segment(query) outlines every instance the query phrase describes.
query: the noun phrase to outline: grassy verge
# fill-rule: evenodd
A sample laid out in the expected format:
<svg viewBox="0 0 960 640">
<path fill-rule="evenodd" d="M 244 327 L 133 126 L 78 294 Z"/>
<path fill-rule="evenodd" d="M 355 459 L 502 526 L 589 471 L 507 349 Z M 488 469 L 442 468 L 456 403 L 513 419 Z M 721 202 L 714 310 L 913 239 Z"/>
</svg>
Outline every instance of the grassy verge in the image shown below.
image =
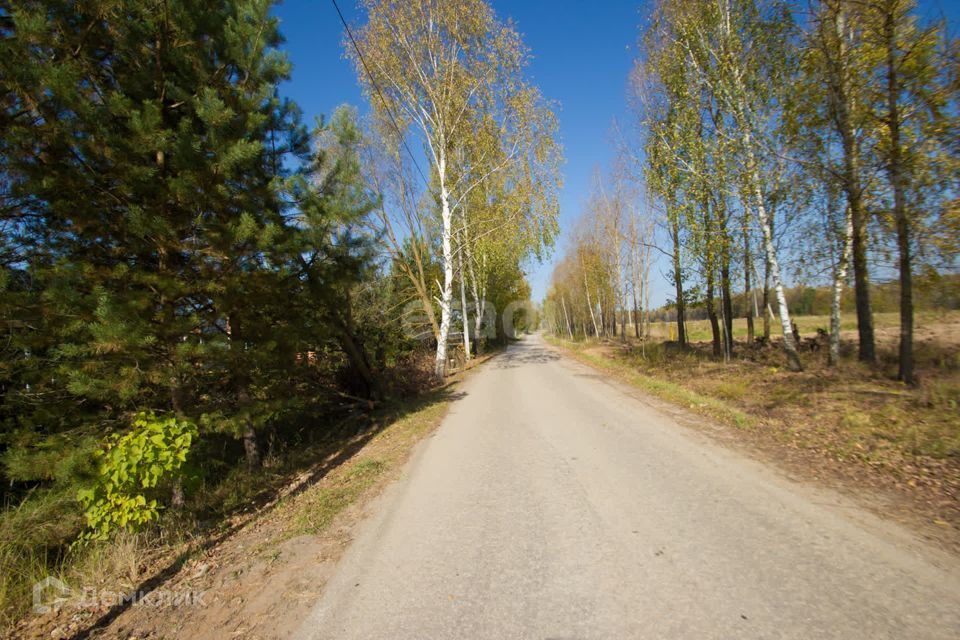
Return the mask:
<svg viewBox="0 0 960 640">
<path fill-rule="evenodd" d="M 610 374 L 618 379 L 644 390 L 659 398 L 688 408 L 696 412 L 738 427 L 747 427 L 754 424 L 750 416 L 728 405 L 720 399 L 704 395 L 674 382 L 643 373 L 627 361 L 611 357 L 594 348 L 595 343 L 585 342 L 572 342 L 547 335 L 547 341 L 564 349 L 576 359 Z"/>
<path fill-rule="evenodd" d="M 274 543 L 297 535 L 322 533 L 339 514 L 353 504 L 383 487 L 402 467 L 419 441 L 438 427 L 456 395 L 453 390 L 456 384 L 476 368 L 499 353 L 495 350 L 472 360 L 466 370 L 459 371 L 446 386 L 419 398 L 394 404 L 383 409 L 371 431 L 374 435 L 353 456 L 330 471 L 325 477 L 302 493 L 278 505 L 275 516 L 288 521 L 279 537 L 272 539 Z"/>
<path fill-rule="evenodd" d="M 439 425 L 449 406 L 450 396 L 446 395 L 441 399 L 409 408 L 398 406 L 401 417 L 387 419 L 388 425 L 373 436 L 357 454 L 330 472 L 325 478 L 294 498 L 283 502 L 278 506 L 276 516 L 286 519 L 288 523 L 274 543 L 297 535 L 322 533 L 340 513 L 366 495 L 380 488 L 402 467 L 416 444 Z"/>
</svg>

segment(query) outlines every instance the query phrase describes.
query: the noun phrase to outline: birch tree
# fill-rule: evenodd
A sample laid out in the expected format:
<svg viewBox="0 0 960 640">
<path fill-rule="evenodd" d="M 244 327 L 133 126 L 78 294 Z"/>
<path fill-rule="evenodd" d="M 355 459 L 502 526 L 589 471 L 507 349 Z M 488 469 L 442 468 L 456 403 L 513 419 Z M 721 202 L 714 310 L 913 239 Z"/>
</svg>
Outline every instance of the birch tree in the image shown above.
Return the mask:
<svg viewBox="0 0 960 640">
<path fill-rule="evenodd" d="M 862 93 L 868 64 L 863 53 L 862 29 L 855 20 L 857 5 L 846 0 L 821 0 L 811 5 L 811 26 L 804 38 L 804 48 L 798 80 L 800 89 L 788 102 L 786 127 L 794 152 L 799 154 L 803 172 L 808 176 L 824 205 L 823 215 L 816 220 L 816 232 L 825 235 L 824 247 L 830 261 L 831 293 L 828 366 L 836 366 L 839 361 L 842 293 L 851 262 L 853 266 L 860 360 L 870 362 L 876 358 L 867 259 L 867 206 L 872 180 L 868 162 L 869 141 L 874 131 Z M 809 253 L 815 256 L 821 252 L 814 250 Z"/>
<path fill-rule="evenodd" d="M 684 194 L 686 186 L 686 173 L 682 171 L 678 151 L 681 146 L 681 138 L 687 126 L 688 111 L 682 109 L 683 101 L 675 96 L 676 86 L 675 80 L 680 69 L 675 65 L 679 57 L 667 54 L 665 46 L 668 39 L 663 29 L 653 28 L 645 36 L 646 59 L 636 64 L 631 76 L 630 92 L 638 112 L 638 123 L 644 152 L 643 177 L 649 192 L 661 201 L 671 246 L 669 253 L 672 268 L 671 277 L 675 293 L 674 303 L 676 311 L 677 339 L 681 347 L 687 347 L 686 324 L 686 292 L 684 286 L 686 275 L 682 253 L 682 219 L 684 215 Z"/>
<path fill-rule="evenodd" d="M 844 209 L 850 220 L 842 224 L 843 229 L 850 227 L 850 248 L 855 284 L 859 360 L 874 363 L 876 354 L 868 269 L 867 191 L 870 178 L 867 174 L 869 164 L 864 157 L 876 128 L 871 119 L 865 97 L 865 85 L 876 62 L 875 57 L 867 53 L 863 37 L 862 4 L 849 0 L 819 0 L 812 8 L 813 25 L 807 36 L 807 54 L 804 60 L 807 92 L 802 92 L 800 98 L 815 102 L 806 108 L 806 114 L 821 114 L 803 133 L 811 142 L 831 133 L 838 139 L 838 152 L 833 155 L 829 140 L 821 149 L 821 162 L 847 195 Z M 846 263 L 835 270 L 835 276 L 846 276 Z M 835 294 L 839 297 L 842 283 L 834 279 Z M 831 328 L 832 344 L 836 341 L 839 350 L 839 335 L 834 336 Z M 843 246 L 839 253 L 841 261 L 848 250 Z M 832 324 L 839 325 L 839 316 L 831 319 Z M 836 356 L 831 346 L 831 359 Z"/>
<path fill-rule="evenodd" d="M 783 90 L 784 69 L 790 58 L 783 44 L 787 41 L 790 17 L 786 6 L 778 2 L 758 3 L 753 0 L 704 0 L 669 4 L 664 8 L 672 22 L 674 38 L 685 51 L 684 60 L 698 75 L 707 89 L 730 116 L 731 126 L 727 133 L 735 143 L 749 199 L 744 205 L 752 208 L 760 227 L 764 248 L 777 301 L 785 355 L 789 369 L 801 371 L 802 367 L 792 331 L 792 324 L 785 294 L 780 262 L 773 233 L 767 190 L 761 167 L 764 150 L 770 146 L 765 143 L 778 107 L 776 90 Z"/>
<path fill-rule="evenodd" d="M 400 144 L 408 137 L 419 141 L 430 170 L 429 189 L 439 208 L 440 248 L 443 279 L 436 297 L 440 311 L 434 374 L 442 378 L 445 372 L 447 343 L 452 317 L 453 284 L 456 267 L 454 243 L 458 217 L 469 194 L 496 173 L 516 167 L 539 153 L 547 142 L 537 137 L 546 107 L 538 91 L 523 80 L 522 73 L 528 54 L 514 28 L 497 20 L 491 8 L 481 0 L 363 0 L 369 18 L 357 36 L 355 48 L 346 47 L 374 109 L 383 112 L 401 131 L 395 142 Z M 472 154 L 461 153 L 475 142 L 473 126 L 479 122 L 498 131 L 498 144 Z M 476 160 L 479 170 L 456 165 L 458 155 Z M 489 157 L 485 153 L 496 148 L 499 152 Z"/>
</svg>

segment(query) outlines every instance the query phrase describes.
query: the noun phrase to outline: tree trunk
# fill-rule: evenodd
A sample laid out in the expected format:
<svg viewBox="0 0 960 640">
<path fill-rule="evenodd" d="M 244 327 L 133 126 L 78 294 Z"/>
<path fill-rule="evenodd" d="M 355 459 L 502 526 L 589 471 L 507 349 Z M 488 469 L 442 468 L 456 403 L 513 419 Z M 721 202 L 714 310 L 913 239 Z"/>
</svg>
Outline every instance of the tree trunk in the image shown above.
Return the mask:
<svg viewBox="0 0 960 640">
<path fill-rule="evenodd" d="M 469 318 L 467 304 L 465 281 L 466 275 L 464 269 L 463 253 L 464 247 L 462 243 L 458 253 L 458 261 L 462 319 L 462 325 L 463 339 L 465 354 L 465 361 L 469 361 L 471 357 Z"/>
<path fill-rule="evenodd" d="M 702 209 L 704 238 L 704 267 L 706 286 L 705 308 L 711 328 L 712 340 L 712 348 L 714 357 L 719 357 L 721 353 L 721 338 L 715 303 L 715 266 L 716 257 L 714 249 L 715 245 L 713 217 L 717 212 L 717 208 L 711 208 L 709 195 L 705 193 L 701 205 Z"/>
<path fill-rule="evenodd" d="M 775 293 L 779 308 L 779 315 L 784 342 L 784 347 L 788 368 L 794 371 L 802 371 L 802 366 L 792 332 L 792 325 L 787 305 L 776 253 L 770 220 L 766 210 L 766 205 L 761 188 L 749 130 L 744 129 L 744 144 L 747 155 L 747 164 L 748 176 L 752 183 L 758 217 L 763 234 L 765 250 L 770 267 L 770 274 L 773 281 Z M 744 122 L 742 114 L 740 120 Z"/>
<path fill-rule="evenodd" d="M 252 421 L 248 418 L 244 418 L 243 442 L 247 466 L 252 469 L 261 467 L 261 458 L 259 446 L 255 430 Z"/>
<path fill-rule="evenodd" d="M 717 357 L 721 356 L 722 352 L 719 322 L 717 317 L 714 293 L 714 279 L 713 270 L 708 267 L 706 274 L 706 292 L 705 305 L 707 314 L 711 328 L 713 355 Z"/>
<path fill-rule="evenodd" d="M 720 249 L 719 253 L 720 263 L 720 317 L 722 325 L 723 354 L 725 362 L 729 359 L 733 351 L 733 319 L 731 293 L 730 265 L 731 259 L 731 240 L 729 236 L 727 203 L 726 198 L 721 196 L 718 200 L 715 208 L 719 225 Z"/>
<path fill-rule="evenodd" d="M 678 342 L 681 347 L 687 347 L 687 340 L 685 326 L 685 307 L 684 294 L 682 282 L 682 270 L 680 258 L 679 221 L 675 219 L 672 222 L 673 258 L 673 266 L 675 285 L 677 316 L 676 320 L 677 324 L 677 334 Z"/>
<path fill-rule="evenodd" d="M 185 497 L 183 488 L 182 477 L 175 477 L 171 491 L 171 509 L 176 510 L 182 509 L 185 503 Z"/>
<path fill-rule="evenodd" d="M 262 462 L 259 443 L 253 422 L 249 413 L 252 404 L 248 389 L 248 383 L 242 378 L 238 380 L 238 390 L 237 394 L 238 406 L 243 413 L 242 423 L 243 427 L 242 435 L 242 439 L 247 467 L 251 469 L 255 469 L 260 467 Z"/>
<path fill-rule="evenodd" d="M 482 345 L 481 336 L 482 324 L 484 319 L 485 309 L 485 285 L 481 286 L 478 279 L 474 265 L 474 260 L 470 243 L 469 230 L 466 219 L 464 219 L 463 229 L 464 239 L 464 248 L 466 252 L 466 260 L 467 270 L 470 281 L 470 288 L 474 303 L 474 312 L 475 312 L 473 337 L 474 337 L 474 349 L 479 353 Z M 485 270 L 485 254 L 481 252 L 483 263 L 483 267 Z"/>
<path fill-rule="evenodd" d="M 442 152 L 438 168 L 440 187 L 442 226 L 442 246 L 444 281 L 440 299 L 441 313 L 440 331 L 438 335 L 434 374 L 438 381 L 443 381 L 446 373 L 447 355 L 447 341 L 450 329 L 454 274 L 451 235 L 453 223 L 450 205 L 450 196 L 445 184 L 445 161 Z"/>
<path fill-rule="evenodd" d="M 366 348 L 358 337 L 354 329 L 352 320 L 337 315 L 334 320 L 336 331 L 337 341 L 347 357 L 354 372 L 362 379 L 366 388 L 368 400 L 383 400 L 383 393 L 380 381 L 374 373 Z"/>
<path fill-rule="evenodd" d="M 571 340 L 573 339 L 573 332 L 571 326 L 569 317 L 565 303 L 565 296 L 561 296 L 561 302 L 568 335 Z"/>
<path fill-rule="evenodd" d="M 858 329 L 858 356 L 860 361 L 872 363 L 876 361 L 875 340 L 870 297 L 867 255 L 867 218 L 863 205 L 863 196 L 861 184 L 859 147 L 851 114 L 853 97 L 848 86 L 847 77 L 850 72 L 846 67 L 847 49 L 847 19 L 842 2 L 835 14 L 837 36 L 840 48 L 837 64 L 833 69 L 831 85 L 831 99 L 836 127 L 840 138 L 843 151 L 843 188 L 846 194 L 852 225 L 852 248 L 855 300 Z"/>
<path fill-rule="evenodd" d="M 843 286 L 846 279 L 851 250 L 853 229 L 849 205 L 845 212 L 844 231 L 840 254 L 834 275 L 832 292 L 828 362 L 828 366 L 833 367 L 839 365 L 840 349 L 841 308 Z"/>
<path fill-rule="evenodd" d="M 725 310 L 725 305 L 723 301 L 723 295 L 721 290 L 720 318 L 721 324 L 721 335 L 723 346 L 723 360 L 725 363 L 730 361 L 731 352 L 728 346 L 730 335 L 728 331 L 727 317 Z"/>
<path fill-rule="evenodd" d="M 649 303 L 650 299 L 649 272 L 651 267 L 650 250 L 648 246 L 644 251 L 642 265 L 643 272 L 641 278 L 640 312 L 641 316 L 640 323 L 640 334 L 638 337 L 643 340 L 642 345 L 644 355 L 645 357 L 645 336 L 649 326 Z"/>
<path fill-rule="evenodd" d="M 172 383 L 170 390 L 171 402 L 174 414 L 179 418 L 183 416 L 183 391 L 182 386 L 179 382 L 179 377 L 174 377 Z M 181 477 L 176 477 L 171 490 L 171 509 L 178 510 L 184 506 L 185 500 Z"/>
<path fill-rule="evenodd" d="M 722 349 L 725 362 L 733 352 L 733 337 L 732 328 L 733 318 L 730 286 L 730 254 L 731 240 L 729 236 L 728 223 L 729 216 L 726 197 L 720 195 L 715 199 L 714 210 L 715 216 L 718 226 L 719 250 L 720 284 L 720 318 L 722 322 Z"/>
<path fill-rule="evenodd" d="M 255 428 L 250 416 L 250 412 L 252 403 L 249 391 L 249 381 L 245 363 L 241 362 L 239 357 L 235 357 L 232 362 L 233 372 L 233 380 L 237 401 L 236 409 L 242 416 L 243 429 L 241 434 L 247 466 L 252 469 L 260 467 L 261 462 L 261 456 Z M 242 352 L 243 348 L 242 328 L 239 319 L 232 314 L 228 314 L 226 331 L 231 351 Z"/>
<path fill-rule="evenodd" d="M 749 298 L 752 292 L 751 273 L 753 267 L 752 262 L 751 247 L 748 228 L 747 229 L 748 219 L 744 214 L 743 238 L 744 248 L 744 298 L 745 312 L 747 327 L 747 346 L 753 346 L 755 337 L 754 320 L 754 310 L 750 303 Z"/>
<path fill-rule="evenodd" d="M 851 174 L 855 171 L 852 159 L 847 162 L 846 177 L 845 181 L 849 186 L 847 190 L 853 230 L 852 245 L 855 297 L 859 339 L 858 354 L 861 361 L 872 363 L 876 361 L 875 342 L 869 286 L 867 255 L 867 246 L 866 223 L 858 179 Z"/>
<path fill-rule="evenodd" d="M 730 268 L 729 251 L 723 251 L 721 258 L 721 313 L 723 321 L 724 331 L 724 345 L 725 357 L 728 358 L 733 354 L 733 315 L 731 295 Z"/>
<path fill-rule="evenodd" d="M 894 198 L 894 216 L 896 223 L 900 276 L 900 334 L 898 379 L 908 384 L 914 385 L 912 272 L 912 262 L 910 240 L 910 227 L 906 204 L 900 129 L 901 121 L 899 102 L 898 61 L 896 57 L 896 29 L 894 9 L 890 7 L 886 13 L 884 28 L 886 38 L 887 76 L 887 98 L 888 108 L 887 121 L 889 136 L 889 158 L 888 171 Z"/>
<path fill-rule="evenodd" d="M 617 290 L 615 296 L 616 300 L 615 303 L 619 301 L 620 333 L 621 342 L 626 341 L 626 334 L 627 320 L 626 315 L 627 311 L 625 286 L 623 276 L 621 248 L 619 234 L 616 239 L 617 246 L 616 247 L 617 254 L 616 263 L 617 275 L 616 282 Z M 615 330 L 618 316 L 616 307 L 614 313 Z"/>
<path fill-rule="evenodd" d="M 900 212 L 897 219 L 897 228 L 900 274 L 900 334 L 898 379 L 910 385 L 916 384 L 914 371 L 913 340 L 912 260 L 911 253 L 909 223 L 905 214 Z"/>
<path fill-rule="evenodd" d="M 601 300 L 600 292 L 598 290 L 597 295 L 597 302 L 596 300 L 598 322 L 602 337 L 607 337 L 607 320 Z"/>
<path fill-rule="evenodd" d="M 640 255 L 635 218 L 634 216 L 631 228 L 631 261 L 630 272 L 633 279 L 633 285 L 631 288 L 633 312 L 632 317 L 636 338 L 640 340 L 640 307 L 638 299 L 638 290 L 641 301 L 643 294 L 641 272 Z"/>
<path fill-rule="evenodd" d="M 589 286 L 585 267 L 581 258 L 581 265 L 583 273 L 585 290 L 586 300 L 596 338 L 600 336 L 600 331 L 597 323 L 597 319 L 594 313 L 589 291 Z"/>
<path fill-rule="evenodd" d="M 771 335 L 770 321 L 772 313 L 770 306 L 770 265 L 769 260 L 765 258 L 765 266 L 764 283 L 762 297 L 763 313 L 763 330 L 764 340 L 769 343 Z"/>
</svg>

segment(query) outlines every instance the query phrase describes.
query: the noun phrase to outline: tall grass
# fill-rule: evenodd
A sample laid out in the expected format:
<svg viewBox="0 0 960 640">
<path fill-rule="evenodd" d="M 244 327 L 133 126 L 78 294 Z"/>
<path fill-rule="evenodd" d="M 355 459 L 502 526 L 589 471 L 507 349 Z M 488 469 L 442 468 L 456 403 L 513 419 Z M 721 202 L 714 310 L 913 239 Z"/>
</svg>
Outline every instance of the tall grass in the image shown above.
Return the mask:
<svg viewBox="0 0 960 640">
<path fill-rule="evenodd" d="M 72 491 L 64 490 L 58 491 L 40 490 L 0 513 L 0 628 L 7 626 L 28 611 L 32 601 L 32 584 L 50 575 L 59 576 L 62 572 L 69 542 L 74 539 L 81 527 L 80 513 Z"/>
</svg>

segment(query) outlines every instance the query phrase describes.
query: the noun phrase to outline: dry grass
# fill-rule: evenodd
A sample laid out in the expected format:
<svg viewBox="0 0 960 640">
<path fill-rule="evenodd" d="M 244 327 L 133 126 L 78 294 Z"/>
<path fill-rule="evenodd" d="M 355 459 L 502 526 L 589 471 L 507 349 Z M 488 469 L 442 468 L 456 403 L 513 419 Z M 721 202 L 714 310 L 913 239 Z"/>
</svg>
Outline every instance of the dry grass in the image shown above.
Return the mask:
<svg viewBox="0 0 960 640">
<path fill-rule="evenodd" d="M 399 469 L 416 443 L 439 424 L 447 409 L 449 403 L 445 400 L 427 404 L 407 413 L 374 436 L 357 455 L 331 472 L 322 483 L 318 483 L 292 500 L 278 506 L 276 516 L 290 520 L 292 526 L 285 527 L 282 536 L 271 542 L 275 543 L 300 534 L 318 534 L 328 526 L 336 516 L 371 490 L 381 487 L 391 474 Z"/>
</svg>

